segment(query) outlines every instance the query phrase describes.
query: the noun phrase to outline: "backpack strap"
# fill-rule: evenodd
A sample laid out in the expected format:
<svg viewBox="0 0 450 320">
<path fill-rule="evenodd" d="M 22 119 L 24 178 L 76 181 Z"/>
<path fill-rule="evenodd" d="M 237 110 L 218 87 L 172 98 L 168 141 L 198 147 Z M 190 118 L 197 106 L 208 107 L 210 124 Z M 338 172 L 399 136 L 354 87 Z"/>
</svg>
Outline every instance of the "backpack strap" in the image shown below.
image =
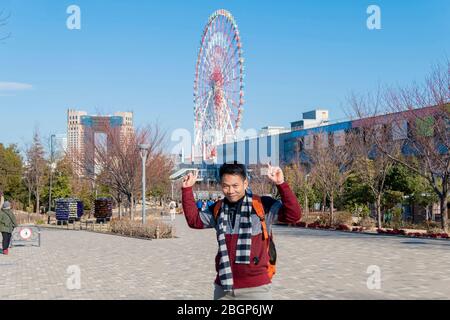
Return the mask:
<svg viewBox="0 0 450 320">
<path fill-rule="evenodd" d="M 262 226 L 263 236 L 263 240 L 268 240 L 269 238 L 265 217 L 265 213 L 261 198 L 261 197 L 257 195 L 253 195 L 253 207 L 260 220 Z"/>
<path fill-rule="evenodd" d="M 223 200 L 219 200 L 215 203 L 213 211 L 215 221 L 217 221 L 218 215 L 220 210 L 222 206 Z"/>
<path fill-rule="evenodd" d="M 260 220 L 262 227 L 263 236 L 263 240 L 268 240 L 269 238 L 265 217 L 265 213 L 261 198 L 261 197 L 257 195 L 253 195 L 252 198 L 253 204 L 253 208 L 255 211 Z M 223 200 L 220 200 L 215 203 L 213 211 L 214 216 L 214 220 L 215 218 L 216 222 L 221 208 L 222 206 Z"/>
</svg>

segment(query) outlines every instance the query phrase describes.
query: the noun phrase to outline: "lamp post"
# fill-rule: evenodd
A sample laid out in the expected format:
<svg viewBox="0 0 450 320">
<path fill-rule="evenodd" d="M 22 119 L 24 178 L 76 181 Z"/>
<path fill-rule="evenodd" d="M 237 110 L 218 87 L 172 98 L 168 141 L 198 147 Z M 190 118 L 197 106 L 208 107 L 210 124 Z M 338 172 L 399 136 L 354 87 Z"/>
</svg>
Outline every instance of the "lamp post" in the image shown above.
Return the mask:
<svg viewBox="0 0 450 320">
<path fill-rule="evenodd" d="M 306 216 L 310 215 L 309 214 L 309 210 L 308 195 L 308 188 L 307 186 L 309 174 L 308 173 L 305 177 L 305 209 L 304 207 Z"/>
<path fill-rule="evenodd" d="M 49 198 L 48 217 L 48 224 L 50 224 L 50 216 L 52 200 L 52 188 L 53 172 L 55 168 L 54 163 L 54 143 L 55 134 L 52 134 L 50 140 L 50 179 L 49 194 Z"/>
<path fill-rule="evenodd" d="M 146 221 L 146 180 L 145 182 L 146 174 L 146 166 L 145 168 L 146 160 L 148 155 L 148 151 L 150 147 L 150 146 L 146 144 L 143 144 L 139 145 L 141 160 L 142 158 L 142 224 L 145 225 Z"/>
</svg>

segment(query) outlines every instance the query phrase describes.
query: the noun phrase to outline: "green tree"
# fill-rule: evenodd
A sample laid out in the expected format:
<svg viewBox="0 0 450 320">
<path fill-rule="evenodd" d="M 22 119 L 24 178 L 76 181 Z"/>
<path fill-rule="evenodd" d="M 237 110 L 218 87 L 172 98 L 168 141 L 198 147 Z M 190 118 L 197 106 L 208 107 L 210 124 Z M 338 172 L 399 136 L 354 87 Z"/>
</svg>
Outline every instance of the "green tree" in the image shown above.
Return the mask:
<svg viewBox="0 0 450 320">
<path fill-rule="evenodd" d="M 439 201 L 438 197 L 429 183 L 425 178 L 401 164 L 397 164 L 392 167 L 387 177 L 386 184 L 388 189 L 400 192 L 404 194 L 407 198 L 403 201 L 405 204 L 412 205 L 417 204 L 426 208 L 430 205 Z"/>
<path fill-rule="evenodd" d="M 26 198 L 26 191 L 24 187 L 22 182 L 23 166 L 22 159 L 16 145 L 13 144 L 6 147 L 2 144 L 0 144 L 0 193 L 3 193 L 6 198 L 13 201 L 17 201 L 23 203 Z"/>
<path fill-rule="evenodd" d="M 55 200 L 59 198 L 67 198 L 73 196 L 72 187 L 72 178 L 73 174 L 71 164 L 67 158 L 64 158 L 58 161 L 57 160 L 55 171 L 53 172 L 52 193 L 52 207 Z M 49 181 L 47 176 L 45 182 L 45 186 L 42 193 L 42 200 L 48 203 L 49 197 Z"/>
<path fill-rule="evenodd" d="M 344 190 L 342 195 L 338 201 L 338 205 L 348 210 L 355 207 L 355 205 L 359 206 L 366 205 L 375 201 L 374 197 L 370 190 L 369 186 L 362 181 L 358 175 L 353 172 L 349 176 L 344 186 Z"/>
</svg>

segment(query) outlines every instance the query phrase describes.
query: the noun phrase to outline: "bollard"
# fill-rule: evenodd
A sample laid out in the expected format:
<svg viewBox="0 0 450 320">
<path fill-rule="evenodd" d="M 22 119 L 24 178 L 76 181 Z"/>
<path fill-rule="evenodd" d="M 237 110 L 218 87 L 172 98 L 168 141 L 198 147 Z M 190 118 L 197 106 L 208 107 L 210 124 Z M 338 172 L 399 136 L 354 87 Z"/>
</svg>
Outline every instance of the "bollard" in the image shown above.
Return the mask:
<svg viewBox="0 0 450 320">
<path fill-rule="evenodd" d="M 156 230 L 156 239 L 159 239 L 160 235 L 160 227 L 161 226 L 157 225 Z"/>
</svg>

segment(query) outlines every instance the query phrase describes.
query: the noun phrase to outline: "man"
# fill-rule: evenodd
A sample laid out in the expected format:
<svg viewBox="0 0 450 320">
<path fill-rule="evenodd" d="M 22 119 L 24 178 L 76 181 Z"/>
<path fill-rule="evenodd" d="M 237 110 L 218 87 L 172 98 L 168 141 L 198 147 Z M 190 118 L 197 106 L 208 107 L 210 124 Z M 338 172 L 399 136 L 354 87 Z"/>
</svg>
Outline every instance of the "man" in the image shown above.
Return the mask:
<svg viewBox="0 0 450 320">
<path fill-rule="evenodd" d="M 271 300 L 271 276 L 269 272 L 269 243 L 262 237 L 268 233 L 263 231 L 263 222 L 256 212 L 256 203 L 263 203 L 257 207 L 264 210 L 266 231 L 270 234 L 272 224 L 276 222 L 295 223 L 301 219 L 301 209 L 295 196 L 285 181 L 282 170 L 278 167 L 268 166 L 268 176 L 271 182 L 275 183 L 281 196 L 281 202 L 269 197 L 259 197 L 250 191 L 245 165 L 235 163 L 233 164 L 225 164 L 219 169 L 220 180 L 225 199 L 214 204 L 203 211 L 199 211 L 196 206 L 192 189 L 197 179 L 197 173 L 188 175 L 183 179 L 182 202 L 185 215 L 188 225 L 194 229 L 216 228 L 219 250 L 216 259 L 216 266 L 217 276 L 215 281 L 214 300 L 233 300 L 237 299 L 254 300 Z"/>
<path fill-rule="evenodd" d="M 0 212 L 0 231 L 2 234 L 2 247 L 4 255 L 8 255 L 11 237 L 12 232 L 17 225 L 16 219 L 11 209 L 10 203 L 7 201 L 5 201 Z"/>
</svg>

